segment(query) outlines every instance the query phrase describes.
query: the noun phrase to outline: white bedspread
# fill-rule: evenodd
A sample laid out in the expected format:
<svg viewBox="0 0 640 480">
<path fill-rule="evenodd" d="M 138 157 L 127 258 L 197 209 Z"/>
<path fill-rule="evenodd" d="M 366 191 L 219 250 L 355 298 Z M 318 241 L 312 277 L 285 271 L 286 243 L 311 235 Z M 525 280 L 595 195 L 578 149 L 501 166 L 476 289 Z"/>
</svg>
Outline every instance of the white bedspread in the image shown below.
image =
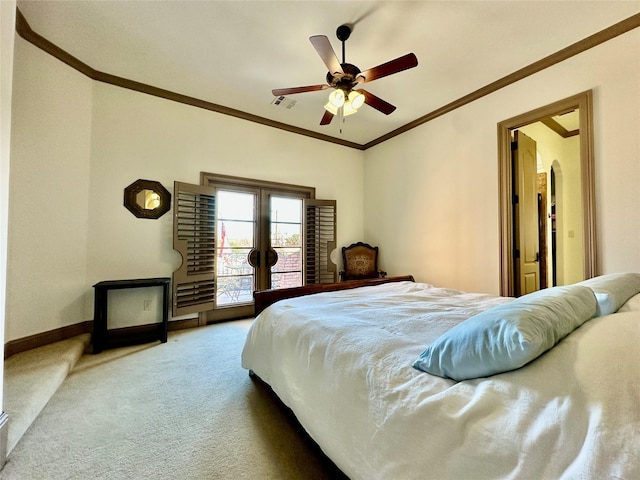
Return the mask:
<svg viewBox="0 0 640 480">
<path fill-rule="evenodd" d="M 251 325 L 241 362 L 271 386 L 325 453 L 353 480 L 456 479 L 640 479 L 640 311 L 620 313 L 589 320 L 543 356 L 518 370 L 483 379 L 456 382 L 417 371 L 412 364 L 427 344 L 449 328 L 472 315 L 510 299 L 481 294 L 471 294 L 417 283 L 400 282 L 283 300 L 267 308 Z"/>
</svg>

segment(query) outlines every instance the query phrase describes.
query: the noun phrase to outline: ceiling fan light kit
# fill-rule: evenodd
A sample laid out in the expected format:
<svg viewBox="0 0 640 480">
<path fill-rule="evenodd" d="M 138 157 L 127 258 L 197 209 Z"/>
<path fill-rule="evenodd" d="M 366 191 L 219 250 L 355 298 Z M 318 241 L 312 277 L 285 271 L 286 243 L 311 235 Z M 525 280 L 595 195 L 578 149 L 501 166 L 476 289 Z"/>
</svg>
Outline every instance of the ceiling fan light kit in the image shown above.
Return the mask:
<svg viewBox="0 0 640 480">
<path fill-rule="evenodd" d="M 329 103 L 336 108 L 339 108 L 343 106 L 345 102 L 345 95 L 343 90 L 339 89 L 334 89 L 329 95 Z"/>
<path fill-rule="evenodd" d="M 345 61 L 345 42 L 350 37 L 351 28 L 348 24 L 339 26 L 336 32 L 337 37 L 342 43 L 342 63 L 340 63 L 327 37 L 323 35 L 318 35 L 310 37 L 311 42 L 328 69 L 325 84 L 271 90 L 274 96 L 287 95 L 333 88 L 329 96 L 329 100 L 324 107 L 326 110 L 319 125 L 328 125 L 335 115 L 348 116 L 354 114 L 365 103 L 384 114 L 389 115 L 397 108 L 362 88 L 356 89 L 361 84 L 412 68 L 418 65 L 417 58 L 413 52 L 362 72 L 358 67 Z"/>
<path fill-rule="evenodd" d="M 353 90 L 346 95 L 342 89 L 337 88 L 330 93 L 329 98 L 329 102 L 325 105 L 325 109 L 334 115 L 338 114 L 339 109 L 343 107 L 343 115 L 346 116 L 353 114 L 365 103 L 365 96 L 356 90 Z"/>
<path fill-rule="evenodd" d="M 348 98 L 352 107 L 357 110 L 359 108 L 364 104 L 365 100 L 365 96 L 359 92 L 355 90 L 354 90 L 349 93 Z"/>
</svg>

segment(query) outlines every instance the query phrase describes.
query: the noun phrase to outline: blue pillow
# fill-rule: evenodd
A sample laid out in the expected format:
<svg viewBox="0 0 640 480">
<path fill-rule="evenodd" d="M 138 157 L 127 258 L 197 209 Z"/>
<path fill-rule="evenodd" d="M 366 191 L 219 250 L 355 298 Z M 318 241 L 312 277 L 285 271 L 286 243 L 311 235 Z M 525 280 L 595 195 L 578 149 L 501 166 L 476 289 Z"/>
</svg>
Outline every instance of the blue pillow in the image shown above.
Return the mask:
<svg viewBox="0 0 640 480">
<path fill-rule="evenodd" d="M 518 298 L 511 302 L 494 307 L 470 318 L 454 327 L 441 336 L 420 355 L 413 365 L 416 369 L 435 375 L 456 380 L 463 380 L 488 376 L 520 368 L 554 346 L 560 340 L 594 316 L 596 309 L 596 301 L 593 291 L 586 287 L 574 285 L 544 289 Z"/>
<path fill-rule="evenodd" d="M 596 316 L 602 316 L 614 313 L 632 297 L 640 292 L 640 273 L 615 273 L 598 276 L 575 284 L 591 288 L 594 292 L 598 303 Z"/>
</svg>

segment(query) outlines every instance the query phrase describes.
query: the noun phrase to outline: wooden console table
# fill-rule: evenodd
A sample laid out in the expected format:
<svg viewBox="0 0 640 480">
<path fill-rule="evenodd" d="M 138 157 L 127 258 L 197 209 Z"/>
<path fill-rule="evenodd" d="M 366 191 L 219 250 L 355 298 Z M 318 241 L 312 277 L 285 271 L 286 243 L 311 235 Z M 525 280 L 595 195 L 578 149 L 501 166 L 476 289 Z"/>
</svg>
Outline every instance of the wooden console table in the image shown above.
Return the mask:
<svg viewBox="0 0 640 480">
<path fill-rule="evenodd" d="M 107 348 L 145 342 L 159 339 L 163 343 L 167 342 L 169 300 L 169 291 L 170 277 L 157 278 L 103 281 L 94 285 L 95 293 L 94 307 L 93 344 L 93 354 L 98 353 Z M 163 287 L 162 312 L 162 322 L 158 324 L 144 325 L 108 331 L 107 324 L 107 296 L 109 290 L 120 289 L 142 288 L 145 287 Z"/>
</svg>

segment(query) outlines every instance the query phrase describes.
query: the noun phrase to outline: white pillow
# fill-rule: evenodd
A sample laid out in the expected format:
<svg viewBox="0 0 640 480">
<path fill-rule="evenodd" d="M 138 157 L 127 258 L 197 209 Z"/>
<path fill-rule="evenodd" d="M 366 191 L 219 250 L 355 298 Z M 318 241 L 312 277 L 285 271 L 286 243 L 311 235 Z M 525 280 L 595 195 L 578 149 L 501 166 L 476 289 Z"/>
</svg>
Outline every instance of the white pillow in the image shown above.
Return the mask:
<svg viewBox="0 0 640 480">
<path fill-rule="evenodd" d="M 614 313 L 628 301 L 632 297 L 640 292 L 640 273 L 615 273 L 598 276 L 575 284 L 589 287 L 594 291 L 598 305 L 596 316 L 602 316 Z"/>
<path fill-rule="evenodd" d="M 616 311 L 620 312 L 635 311 L 640 311 L 640 293 L 632 297 L 621 307 Z"/>
</svg>

